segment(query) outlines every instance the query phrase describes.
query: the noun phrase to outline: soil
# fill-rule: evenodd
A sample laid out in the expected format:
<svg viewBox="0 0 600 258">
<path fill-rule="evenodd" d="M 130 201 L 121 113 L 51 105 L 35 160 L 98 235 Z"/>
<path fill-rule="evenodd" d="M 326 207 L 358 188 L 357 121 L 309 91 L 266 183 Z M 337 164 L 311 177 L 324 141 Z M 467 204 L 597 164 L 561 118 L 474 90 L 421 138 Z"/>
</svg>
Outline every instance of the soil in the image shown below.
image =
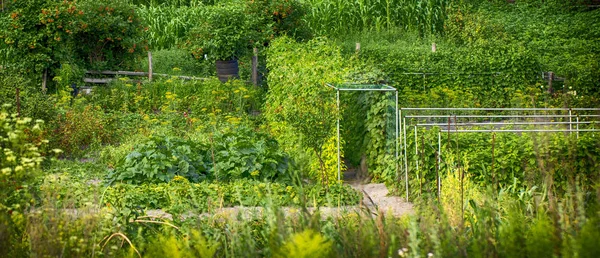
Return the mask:
<svg viewBox="0 0 600 258">
<path fill-rule="evenodd" d="M 363 193 L 364 196 L 362 204 L 372 211 L 379 211 L 385 213 L 390 213 L 397 217 L 404 215 L 413 213 L 413 207 L 411 203 L 406 201 L 404 198 L 397 196 L 389 196 L 389 191 L 384 183 L 366 183 L 362 180 L 360 180 L 355 177 L 356 173 L 354 169 L 350 168 L 348 171 L 344 173 L 344 181 L 355 189 Z"/>
</svg>

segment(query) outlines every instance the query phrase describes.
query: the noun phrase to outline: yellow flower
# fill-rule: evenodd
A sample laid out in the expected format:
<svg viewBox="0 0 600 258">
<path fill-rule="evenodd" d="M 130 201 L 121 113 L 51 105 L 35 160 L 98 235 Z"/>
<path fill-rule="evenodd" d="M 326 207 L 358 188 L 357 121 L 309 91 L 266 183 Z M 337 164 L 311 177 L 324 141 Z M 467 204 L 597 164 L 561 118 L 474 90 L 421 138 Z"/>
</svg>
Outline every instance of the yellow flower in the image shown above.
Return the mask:
<svg viewBox="0 0 600 258">
<path fill-rule="evenodd" d="M 4 175 L 9 175 L 12 171 L 12 169 L 10 168 L 2 168 L 4 169 L 0 170 Z"/>
</svg>

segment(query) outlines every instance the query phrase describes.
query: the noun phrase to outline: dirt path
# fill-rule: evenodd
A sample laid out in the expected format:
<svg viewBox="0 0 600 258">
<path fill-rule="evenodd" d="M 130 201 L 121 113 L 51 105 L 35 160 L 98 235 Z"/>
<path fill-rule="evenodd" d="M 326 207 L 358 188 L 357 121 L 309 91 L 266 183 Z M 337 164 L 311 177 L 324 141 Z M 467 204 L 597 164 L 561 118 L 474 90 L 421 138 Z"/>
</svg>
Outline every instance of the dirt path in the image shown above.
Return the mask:
<svg viewBox="0 0 600 258">
<path fill-rule="evenodd" d="M 379 210 L 385 213 L 389 212 L 397 217 L 407 214 L 412 214 L 413 210 L 412 204 L 408 202 L 403 198 L 396 196 L 388 196 L 389 192 L 385 184 L 375 184 L 372 183 L 368 184 L 352 184 L 351 186 L 355 189 L 363 193 L 364 196 L 363 203 L 366 206 L 372 211 Z"/>
<path fill-rule="evenodd" d="M 358 191 L 363 193 L 364 197 L 363 200 L 363 204 L 373 211 L 379 210 L 383 212 L 390 212 L 395 216 L 401 216 L 407 214 L 412 214 L 413 210 L 412 203 L 408 202 L 403 198 L 398 196 L 388 196 L 389 191 L 383 182 L 379 184 L 373 183 L 365 183 L 357 177 L 356 169 L 350 167 L 344 174 L 344 181 Z"/>
</svg>

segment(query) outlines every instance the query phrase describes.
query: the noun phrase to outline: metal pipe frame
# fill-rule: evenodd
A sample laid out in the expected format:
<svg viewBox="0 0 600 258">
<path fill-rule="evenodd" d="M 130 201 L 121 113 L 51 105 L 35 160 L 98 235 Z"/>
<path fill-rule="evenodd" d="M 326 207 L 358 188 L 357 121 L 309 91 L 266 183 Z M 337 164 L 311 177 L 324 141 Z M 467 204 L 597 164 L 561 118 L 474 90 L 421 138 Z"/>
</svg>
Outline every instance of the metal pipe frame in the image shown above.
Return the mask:
<svg viewBox="0 0 600 258">
<path fill-rule="evenodd" d="M 341 179 L 341 168 L 340 139 L 340 91 L 338 90 L 337 89 L 336 93 L 337 113 L 338 111 L 337 120 L 337 158 L 338 156 L 337 165 L 337 171 L 338 183 Z"/>
<path fill-rule="evenodd" d="M 566 111 L 570 110 L 577 111 L 600 111 L 600 108 L 410 108 L 404 107 L 403 110 L 416 111 L 432 111 L 430 110 L 439 111 Z"/>
<path fill-rule="evenodd" d="M 579 132 L 600 132 L 600 130 L 593 127 L 590 129 L 580 129 L 579 124 L 590 124 L 593 126 L 600 123 L 600 121 L 580 121 L 580 118 L 591 117 L 600 117 L 600 115 L 580 114 L 573 115 L 573 111 L 600 111 L 600 108 L 400 108 L 399 120 L 402 121 L 401 126 L 404 129 L 402 135 L 404 140 L 402 146 L 404 153 L 404 167 L 406 186 L 406 198 L 408 202 L 408 169 L 407 147 L 406 119 L 431 118 L 455 118 L 454 123 L 422 123 L 414 125 L 415 135 L 415 162 L 417 170 L 418 168 L 418 135 L 418 131 L 417 127 L 445 127 L 454 125 L 456 130 L 448 130 L 449 133 L 536 133 L 542 133 L 547 132 L 551 133 L 566 132 L 571 133 L 575 132 L 579 139 Z M 402 110 L 409 111 L 559 111 L 568 112 L 568 114 L 547 115 L 408 115 L 402 116 Z M 569 122 L 491 122 L 487 123 L 483 122 L 475 122 L 457 123 L 456 118 L 569 118 Z M 478 125 L 559 125 L 569 125 L 569 128 L 561 129 L 465 129 L 458 130 L 458 126 L 475 126 Z M 441 194 L 441 180 L 440 176 L 441 172 L 441 132 L 438 132 L 438 198 Z M 577 119 L 573 123 L 573 117 Z M 576 129 L 572 129 L 575 124 Z"/>
<path fill-rule="evenodd" d="M 567 118 L 573 116 L 565 115 L 412 115 L 410 116 L 404 116 L 407 118 L 446 118 L 450 117 L 463 118 Z M 578 115 L 581 117 L 600 117 L 600 115 Z"/>
<path fill-rule="evenodd" d="M 372 88 L 355 88 L 357 89 L 348 88 L 338 87 L 332 84 L 327 83 L 326 86 L 334 89 L 340 91 L 391 91 L 397 91 L 397 89 L 388 85 L 384 84 L 380 84 L 380 86 L 385 87 L 383 88 L 376 89 Z M 359 86 L 362 84 L 345 83 L 339 85 L 354 85 Z"/>
<path fill-rule="evenodd" d="M 399 135 L 398 135 L 400 123 L 399 117 L 400 119 L 398 104 L 398 93 L 397 89 L 388 85 L 382 84 L 378 85 L 384 87 L 379 89 L 362 88 L 352 89 L 337 87 L 335 85 L 328 83 L 324 85 L 335 90 L 336 90 L 336 101 L 338 114 L 336 127 L 337 131 L 337 154 L 338 158 L 337 163 L 337 173 L 338 181 L 341 181 L 341 164 L 340 127 L 340 116 L 341 112 L 340 105 L 340 91 L 375 91 L 388 92 L 395 91 L 395 110 L 396 112 L 395 117 L 396 123 L 395 127 L 396 131 L 395 136 L 396 139 L 395 156 L 396 161 L 395 162 L 396 175 L 398 178 L 399 168 L 398 162 L 399 152 Z M 341 85 L 353 85 L 360 86 L 360 84 L 347 83 Z M 408 200 L 408 190 L 407 192 L 407 202 Z M 408 186 L 408 181 L 406 181 L 406 182 Z"/>
<path fill-rule="evenodd" d="M 575 124 L 587 124 L 600 123 L 600 121 L 579 121 L 578 117 L 576 122 L 512 122 L 508 123 L 496 122 L 490 122 L 488 123 L 484 122 L 462 123 L 453 124 L 453 125 L 460 126 L 468 126 L 491 125 L 552 125 Z M 447 123 L 425 123 L 423 124 L 418 124 L 415 126 L 444 126 L 444 127 L 448 125 Z"/>
<path fill-rule="evenodd" d="M 504 130 L 455 130 L 450 132 L 463 133 L 476 133 L 497 132 L 507 132 L 511 133 L 530 132 L 567 132 L 571 133 L 573 132 L 577 132 L 576 130 L 566 129 L 561 130 L 559 129 L 553 130 L 555 129 L 541 129 L 521 130 L 517 130 L 508 129 Z M 600 132 L 600 129 L 580 129 L 579 132 Z"/>
</svg>

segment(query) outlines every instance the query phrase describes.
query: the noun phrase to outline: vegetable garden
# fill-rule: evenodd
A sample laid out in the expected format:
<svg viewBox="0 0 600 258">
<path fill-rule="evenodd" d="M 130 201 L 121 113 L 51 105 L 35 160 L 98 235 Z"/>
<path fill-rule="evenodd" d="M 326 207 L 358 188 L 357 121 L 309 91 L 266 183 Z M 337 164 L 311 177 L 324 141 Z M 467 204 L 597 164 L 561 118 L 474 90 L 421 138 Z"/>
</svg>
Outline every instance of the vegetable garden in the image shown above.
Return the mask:
<svg viewBox="0 0 600 258">
<path fill-rule="evenodd" d="M 0 210 L 0 257 L 439 257 L 599 257 L 600 253 L 600 61 L 600 13 L 594 1 L 359 0 L 184 0 L 176 1 L 146 0 L 0 1 Z M 364 187 L 380 186 L 391 195 L 379 200 Z M 401 204 L 413 207 L 402 214 L 393 214 L 390 207 Z"/>
</svg>

